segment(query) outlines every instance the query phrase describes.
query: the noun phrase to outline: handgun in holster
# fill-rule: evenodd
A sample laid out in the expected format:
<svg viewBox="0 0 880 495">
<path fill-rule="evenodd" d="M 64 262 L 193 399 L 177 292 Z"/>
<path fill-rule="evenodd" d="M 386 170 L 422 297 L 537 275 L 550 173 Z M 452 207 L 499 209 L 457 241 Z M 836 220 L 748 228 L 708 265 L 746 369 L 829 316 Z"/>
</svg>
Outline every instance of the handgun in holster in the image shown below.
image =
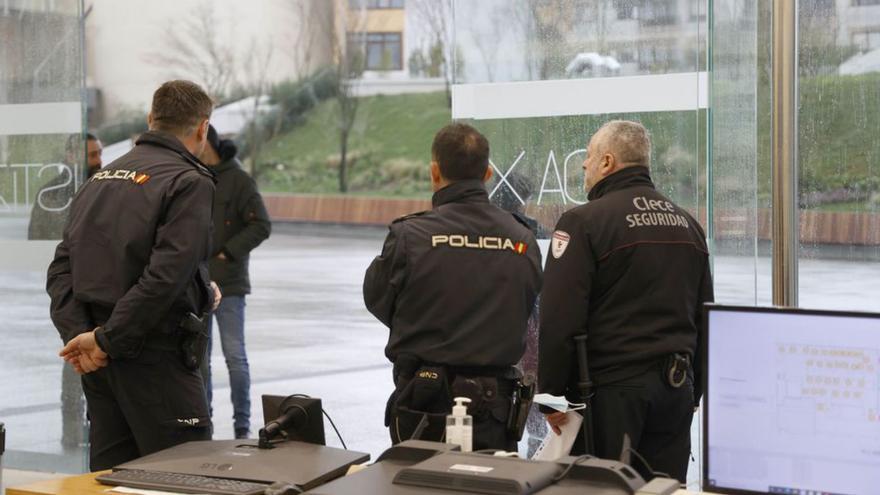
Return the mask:
<svg viewBox="0 0 880 495">
<path fill-rule="evenodd" d="M 516 380 L 511 399 L 511 405 L 507 423 L 507 431 L 509 435 L 515 438 L 519 441 L 523 436 L 536 389 L 536 385 L 534 379 L 530 374 Z"/>
<path fill-rule="evenodd" d="M 189 312 L 182 319 L 179 326 L 182 334 L 180 343 L 181 357 L 184 366 L 188 369 L 193 370 L 197 370 L 206 356 L 209 338 L 208 329 L 208 325 L 210 314 L 205 312 L 201 317 Z"/>
<path fill-rule="evenodd" d="M 673 389 L 677 389 L 683 386 L 687 379 L 691 368 L 689 355 L 676 353 L 671 355 L 665 359 L 663 366 L 664 374 L 668 385 Z"/>
</svg>

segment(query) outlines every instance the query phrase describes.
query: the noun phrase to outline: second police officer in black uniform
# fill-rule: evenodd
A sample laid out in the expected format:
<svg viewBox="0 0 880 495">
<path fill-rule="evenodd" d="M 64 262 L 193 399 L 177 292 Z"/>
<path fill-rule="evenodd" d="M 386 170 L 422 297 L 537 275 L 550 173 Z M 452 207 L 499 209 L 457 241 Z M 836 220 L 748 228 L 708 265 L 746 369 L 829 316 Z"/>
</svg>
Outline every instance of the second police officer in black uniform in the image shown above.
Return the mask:
<svg viewBox="0 0 880 495">
<path fill-rule="evenodd" d="M 210 286 L 206 262 L 210 254 L 211 214 L 214 190 L 213 173 L 195 158 L 204 146 L 213 102 L 199 86 L 186 81 L 169 81 L 155 92 L 149 119 L 150 129 L 138 139 L 134 149 L 91 177 L 74 200 L 63 239 L 48 270 L 47 290 L 51 298 L 51 317 L 66 345 L 60 354 L 81 374 L 90 421 L 90 469 L 101 470 L 186 441 L 211 439 L 211 427 L 204 386 L 197 366 L 207 341 L 201 317 L 219 297 Z"/>
<path fill-rule="evenodd" d="M 590 140 L 585 168 L 585 184 L 590 202 L 566 212 L 559 220 L 550 243 L 540 310 L 541 320 L 539 343 L 539 391 L 567 397 L 572 402 L 581 402 L 574 336 L 587 334 L 588 366 L 594 386 L 591 402 L 595 454 L 602 458 L 620 459 L 627 436 L 633 449 L 642 455 L 654 470 L 685 481 L 690 450 L 690 429 L 694 409 L 699 400 L 700 370 L 695 367 L 703 303 L 714 300 L 706 237 L 695 219 L 656 190 L 649 174 L 651 140 L 641 123 L 613 120 L 602 127 Z M 547 416 L 556 431 L 567 419 L 560 412 Z M 582 437 L 572 453 L 584 448 Z M 647 468 L 634 463 L 647 476 Z"/>
<path fill-rule="evenodd" d="M 385 354 L 394 364 L 395 391 L 389 399 L 385 418 L 394 444 L 415 436 L 427 440 L 443 440 L 445 417 L 450 411 L 453 397 L 464 396 L 472 400 L 467 412 L 474 417 L 473 448 L 515 450 L 518 437 L 510 398 L 518 393 L 517 376 L 512 368 L 523 354 L 526 325 L 541 284 L 540 251 L 527 223 L 491 204 L 483 182 L 490 178 L 488 141 L 475 129 L 465 124 L 452 124 L 438 131 L 432 146 L 431 178 L 434 191 L 431 210 L 400 218 L 392 223 L 382 251 L 366 272 L 363 291 L 367 308 L 391 330 Z"/>
</svg>

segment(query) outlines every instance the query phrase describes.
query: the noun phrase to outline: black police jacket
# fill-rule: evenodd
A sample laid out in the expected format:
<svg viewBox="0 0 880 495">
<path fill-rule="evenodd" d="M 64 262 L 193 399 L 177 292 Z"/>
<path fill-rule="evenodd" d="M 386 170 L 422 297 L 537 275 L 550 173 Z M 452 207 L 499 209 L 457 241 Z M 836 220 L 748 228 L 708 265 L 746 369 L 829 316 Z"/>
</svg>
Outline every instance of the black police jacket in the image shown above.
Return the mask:
<svg viewBox="0 0 880 495">
<path fill-rule="evenodd" d="M 65 164 L 63 169 L 40 189 L 34 199 L 28 229 L 28 240 L 56 240 L 61 239 L 64 227 L 67 221 L 68 213 L 68 208 L 76 192 L 76 182 L 73 171 L 77 166 Z M 38 174 L 47 168 L 43 167 Z"/>
<path fill-rule="evenodd" d="M 91 177 L 74 199 L 65 231 L 47 275 L 47 290 L 51 299 L 51 317 L 64 342 L 101 324 L 96 336 L 99 346 L 114 359 L 136 357 L 147 340 L 175 332 L 183 315 L 190 311 L 199 313 L 209 308 L 212 300 L 206 261 L 210 253 L 211 215 L 214 190 L 213 173 L 203 165 L 172 135 L 151 130 L 141 136 L 134 149 Z"/>
<path fill-rule="evenodd" d="M 375 258 L 366 273 L 363 289 L 365 303 L 370 312 L 391 329 L 385 355 L 393 362 L 402 354 L 413 355 L 423 362 L 460 367 L 499 367 L 515 365 L 523 354 L 526 325 L 541 285 L 540 251 L 532 231 L 512 215 L 489 203 L 488 195 L 481 180 L 467 180 L 454 183 L 436 192 L 432 198 L 433 209 L 396 220 L 391 224 L 381 255 Z"/>
<path fill-rule="evenodd" d="M 587 334 L 588 365 L 592 380 L 599 385 L 627 378 L 646 371 L 670 354 L 683 353 L 696 357 L 703 303 L 714 301 L 708 251 L 704 233 L 697 221 L 654 189 L 647 167 L 636 166 L 624 169 L 605 178 L 591 189 L 588 203 L 568 211 L 561 217 L 552 236 L 545 271 L 544 290 L 541 297 L 539 351 L 539 389 L 543 392 L 577 398 L 577 363 L 573 338 L 576 334 Z M 697 392 L 701 373 L 696 368 Z"/>
<path fill-rule="evenodd" d="M 250 293 L 249 266 L 249 253 L 270 236 L 271 222 L 255 182 L 241 167 L 238 159 L 232 158 L 212 167 L 217 180 L 213 212 L 213 255 L 209 263 L 210 276 L 221 288 L 223 295 L 244 295 Z M 221 251 L 227 259 L 223 260 L 216 257 Z"/>
</svg>

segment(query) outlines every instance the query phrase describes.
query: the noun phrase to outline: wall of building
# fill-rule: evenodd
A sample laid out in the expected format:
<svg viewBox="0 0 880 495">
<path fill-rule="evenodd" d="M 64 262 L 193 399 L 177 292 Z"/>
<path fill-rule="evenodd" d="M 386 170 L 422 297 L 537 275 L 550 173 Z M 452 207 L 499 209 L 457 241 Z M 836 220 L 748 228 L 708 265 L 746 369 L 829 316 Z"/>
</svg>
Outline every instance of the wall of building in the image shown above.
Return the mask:
<svg viewBox="0 0 880 495">
<path fill-rule="evenodd" d="M 307 68 L 297 48 L 302 24 L 292 1 L 270 0 L 243 2 L 235 0 L 151 0 L 148 8 L 138 8 L 139 3 L 114 0 L 88 0 L 85 8 L 92 7 L 86 26 L 87 86 L 100 90 L 100 102 L 106 118 L 111 119 L 128 109 L 143 110 L 148 106 L 153 91 L 162 81 L 177 77 L 196 78 L 195 74 L 164 64 L 160 56 L 169 50 L 169 31 L 186 30 L 200 13 L 214 19 L 215 31 L 222 46 L 228 47 L 234 60 L 233 80 L 244 83 L 256 77 L 252 68 L 258 60 L 270 59 L 266 74 L 269 81 L 276 82 L 295 77 L 329 61 L 328 47 L 313 46 Z M 181 33 L 181 38 L 186 40 L 186 33 Z"/>
</svg>

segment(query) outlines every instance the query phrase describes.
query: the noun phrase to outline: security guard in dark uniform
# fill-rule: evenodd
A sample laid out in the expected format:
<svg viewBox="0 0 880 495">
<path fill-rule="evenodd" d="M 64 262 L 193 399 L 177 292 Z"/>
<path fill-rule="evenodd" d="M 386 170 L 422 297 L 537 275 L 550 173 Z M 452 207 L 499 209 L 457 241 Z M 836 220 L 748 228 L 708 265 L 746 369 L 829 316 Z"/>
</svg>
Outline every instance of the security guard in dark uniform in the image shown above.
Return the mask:
<svg viewBox="0 0 880 495">
<path fill-rule="evenodd" d="M 518 437 L 515 417 L 520 408 L 512 399 L 520 396 L 518 377 L 513 368 L 523 354 L 527 322 L 541 284 L 540 251 L 527 223 L 491 204 L 483 182 L 491 177 L 488 141 L 475 129 L 465 124 L 453 124 L 440 130 L 433 141 L 431 171 L 434 192 L 431 210 L 404 217 L 392 222 L 382 252 L 367 269 L 363 287 L 366 307 L 391 330 L 385 355 L 394 363 L 395 390 L 388 402 L 385 419 L 394 443 L 415 437 L 427 440 L 443 440 L 446 415 L 450 413 L 453 397 L 470 397 L 468 412 L 474 419 L 473 448 L 515 450 Z"/>
<path fill-rule="evenodd" d="M 646 128 L 635 122 L 613 121 L 603 126 L 591 139 L 584 167 L 589 202 L 562 215 L 552 236 L 540 311 L 539 391 L 567 397 L 573 403 L 581 402 L 574 336 L 586 333 L 589 374 L 594 386 L 590 404 L 594 423 L 593 439 L 597 456 L 614 459 L 631 455 L 624 451 L 624 434 L 653 470 L 685 481 L 690 450 L 690 425 L 699 397 L 700 372 L 696 355 L 703 303 L 714 300 L 706 237 L 695 219 L 656 190 L 649 175 L 650 141 Z M 557 412 L 547 417 L 554 430 L 567 421 L 565 416 Z M 583 438 L 576 443 L 573 453 L 583 450 Z M 647 467 L 632 463 L 648 476 Z"/>
<path fill-rule="evenodd" d="M 211 220 L 214 189 L 213 173 L 196 159 L 205 142 L 213 102 L 198 85 L 185 81 L 169 81 L 156 90 L 149 119 L 150 129 L 138 139 L 133 150 L 90 178 L 72 203 L 69 221 L 48 272 L 47 290 L 51 298 L 51 317 L 66 345 L 60 354 L 81 373 L 90 422 L 90 469 L 101 470 L 186 441 L 211 439 L 211 426 L 204 388 L 197 361 L 203 356 L 207 337 L 201 319 L 215 300 L 205 263 L 210 254 Z"/>
</svg>

